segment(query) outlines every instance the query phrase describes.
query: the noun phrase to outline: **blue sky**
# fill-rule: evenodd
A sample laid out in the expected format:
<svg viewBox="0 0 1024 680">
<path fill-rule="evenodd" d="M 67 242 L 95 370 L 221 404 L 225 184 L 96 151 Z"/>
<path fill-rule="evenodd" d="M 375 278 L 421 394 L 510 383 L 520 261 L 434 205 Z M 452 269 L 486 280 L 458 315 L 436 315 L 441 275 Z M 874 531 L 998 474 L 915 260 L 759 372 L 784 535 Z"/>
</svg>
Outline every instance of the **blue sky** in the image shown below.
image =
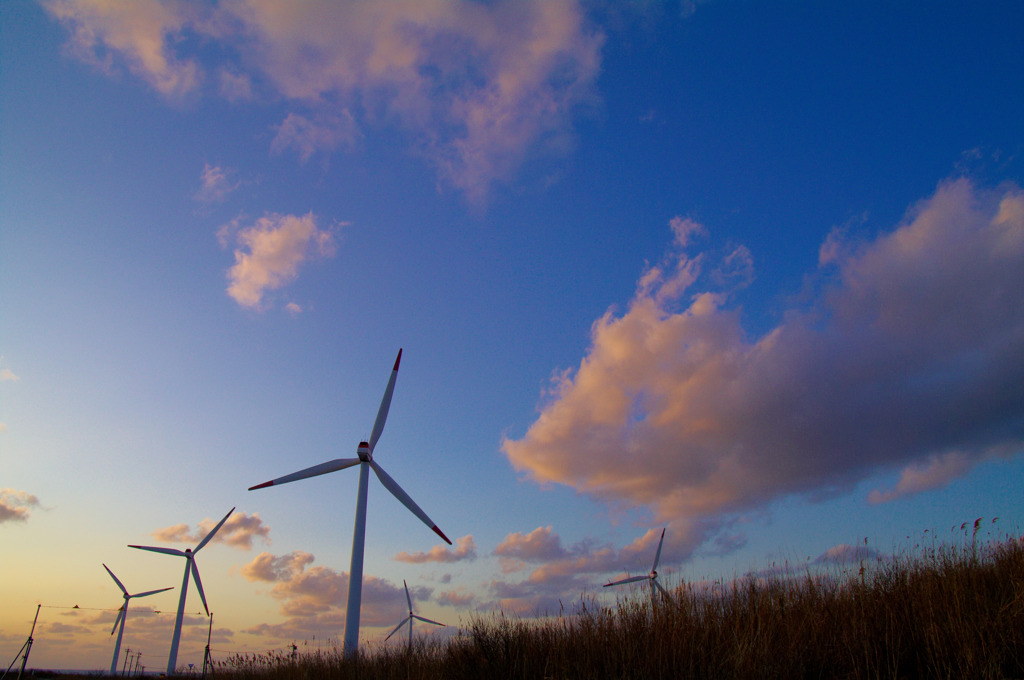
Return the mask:
<svg viewBox="0 0 1024 680">
<path fill-rule="evenodd" d="M 419 614 L 455 625 L 497 608 L 528 616 L 576 599 L 618 575 L 647 571 L 661 528 L 668 525 L 662 568 L 671 582 L 732 577 L 782 561 L 802 563 L 866 540 L 883 555 L 908 547 L 927 530 L 955 541 L 961 523 L 984 516 L 987 533 L 1018 534 L 1024 517 L 1024 191 L 1024 52 L 1020 3 L 766 3 L 731 1 L 630 4 L 592 2 L 196 3 L 14 2 L 0 14 L 0 535 L 0 656 L 14 657 L 42 603 L 31 666 L 105 668 L 119 593 L 100 565 L 105 562 L 132 591 L 180 585 L 179 563 L 126 548 L 131 543 L 188 547 L 233 506 L 234 516 L 198 559 L 215 623 L 214 655 L 271 649 L 342 635 L 357 474 L 354 469 L 253 493 L 246 487 L 333 458 L 350 457 L 369 432 L 397 350 L 404 352 L 388 423 L 374 455 L 455 543 L 450 549 L 370 478 L 362 639 L 379 641 L 405 614 L 402 579 L 413 588 Z M 170 591 L 133 604 L 124 639 L 152 669 L 165 663 L 172 619 L 177 593 Z M 202 662 L 204 616 L 187 626 L 178 662 Z"/>
</svg>

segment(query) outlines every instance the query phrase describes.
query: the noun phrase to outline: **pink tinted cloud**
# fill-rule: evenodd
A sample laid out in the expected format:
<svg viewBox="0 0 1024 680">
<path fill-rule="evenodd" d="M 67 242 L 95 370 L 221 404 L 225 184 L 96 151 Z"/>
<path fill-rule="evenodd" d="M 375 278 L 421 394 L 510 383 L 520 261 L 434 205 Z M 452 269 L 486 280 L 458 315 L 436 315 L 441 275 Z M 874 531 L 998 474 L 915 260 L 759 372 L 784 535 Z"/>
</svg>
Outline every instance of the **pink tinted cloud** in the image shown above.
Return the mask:
<svg viewBox="0 0 1024 680">
<path fill-rule="evenodd" d="M 264 552 L 242 567 L 241 572 L 247 580 L 274 583 L 269 595 L 281 601 L 281 611 L 289 620 L 280 624 L 264 624 L 251 629 L 247 632 L 274 637 L 283 637 L 309 635 L 326 629 L 337 630 L 343 628 L 349 581 L 348 574 L 325 566 L 312 566 L 315 557 L 308 553 L 297 551 L 287 555 L 277 556 Z M 361 624 L 365 626 L 379 626 L 391 624 L 403 614 L 405 593 L 403 586 L 397 586 L 384 579 L 364 574 L 362 584 Z M 410 588 L 417 599 L 428 599 L 432 593 L 431 588 Z"/>
<path fill-rule="evenodd" d="M 269 543 L 269 526 L 264 524 L 258 513 L 248 515 L 243 512 L 233 512 L 211 541 L 213 543 L 224 543 L 243 550 L 251 550 L 253 538 L 258 537 Z M 158 542 L 173 543 L 198 543 L 215 527 L 218 520 L 207 518 L 201 521 L 193 533 L 188 524 L 179 524 L 156 530 L 151 534 Z"/>
<path fill-rule="evenodd" d="M 451 591 L 446 591 L 439 593 L 436 600 L 439 605 L 463 608 L 471 606 L 475 600 L 474 594 L 467 593 L 462 589 Z"/>
<path fill-rule="evenodd" d="M 275 149 L 293 148 L 301 158 L 351 145 L 362 125 L 396 125 L 408 134 L 412 150 L 432 162 L 443 179 L 475 201 L 482 201 L 492 183 L 508 179 L 532 150 L 561 153 L 571 146 L 573 116 L 594 99 L 593 84 L 599 72 L 603 37 L 587 23 L 582 7 L 574 0 L 501 0 L 489 4 L 466 0 L 394 0 L 390 2 L 284 3 L 250 0 L 211 4 L 150 0 L 113 4 L 96 0 L 49 0 L 44 6 L 71 31 L 70 53 L 109 72 L 120 64 L 171 99 L 196 91 L 207 70 L 216 72 L 221 95 L 236 103 L 251 100 L 259 92 L 291 102 L 298 110 L 287 114 L 273 142 Z M 196 44 L 221 46 L 220 56 L 205 55 L 201 64 Z"/>
<path fill-rule="evenodd" d="M 550 614 L 579 607 L 581 597 L 598 589 L 603 582 L 602 576 L 626 574 L 636 575 L 648 573 L 653 562 L 662 531 L 660 527 L 646 530 L 627 546 L 617 549 L 610 545 L 596 545 L 586 540 L 562 549 L 560 537 L 548 528 L 539 528 L 528 534 L 511 534 L 502 543 L 504 555 L 515 555 L 503 559 L 531 558 L 537 564 L 525 579 L 517 581 L 494 579 L 487 587 L 494 600 L 479 607 L 494 608 L 523 615 Z M 689 527 L 668 526 L 659 571 L 672 571 L 668 567 L 692 552 L 709 529 L 694 531 Z M 520 562 L 520 568 L 526 568 L 526 562 Z M 532 547 L 523 550 L 524 544 Z M 525 538 L 533 535 L 532 541 Z"/>
<path fill-rule="evenodd" d="M 766 504 L 788 493 L 836 493 L 881 470 L 914 465 L 932 473 L 930 479 L 947 479 L 968 469 L 958 461 L 976 462 L 994 454 L 1013 455 L 1024 449 L 1024 361 L 1024 192 L 1014 184 L 983 190 L 965 178 L 941 183 L 934 195 L 911 207 L 902 223 L 870 240 L 849 242 L 833 234 L 823 250 L 819 292 L 810 303 L 786 310 L 776 328 L 753 338 L 742 327 L 740 312 L 729 306 L 729 291 L 696 287 L 709 258 L 679 250 L 645 273 L 627 310 L 619 316 L 610 310 L 593 324 L 590 347 L 576 370 L 562 375 L 536 421 L 522 438 L 503 441 L 503 451 L 515 468 L 539 483 L 560 483 L 610 503 L 649 507 L 657 518 L 693 525 Z M 698 228 L 673 223 L 677 243 L 687 243 Z M 902 490 L 927 487 L 927 474 L 910 475 Z M 954 448 L 962 458 L 929 464 Z"/>
<path fill-rule="evenodd" d="M 518 559 L 525 561 L 539 561 L 563 557 L 567 554 L 561 543 L 560 537 L 554 533 L 551 526 L 539 527 L 526 534 L 518 532 L 507 535 L 503 541 L 495 548 L 495 555 Z"/>
<path fill-rule="evenodd" d="M 913 463 L 904 469 L 895 487 L 885 491 L 875 489 L 868 494 L 868 501 L 873 504 L 885 503 L 902 497 L 945 486 L 968 471 L 973 466 L 973 461 L 958 451 L 953 451 L 942 454 L 930 456 L 927 460 Z"/>
<path fill-rule="evenodd" d="M 311 259 L 334 256 L 335 250 L 334 236 L 330 231 L 318 229 L 315 215 L 309 213 L 304 216 L 270 214 L 257 220 L 251 226 L 241 227 L 235 222 L 222 226 L 217 235 L 225 246 L 232 237 L 239 247 L 234 250 L 235 263 L 227 273 L 229 284 L 226 292 L 241 306 L 256 310 L 261 309 L 266 292 L 278 289 L 294 281 L 303 265 Z"/>
<path fill-rule="evenodd" d="M 195 22 L 194 7 L 187 3 L 146 0 L 119 3 L 100 0 L 44 0 L 43 5 L 49 13 L 68 27 L 72 33 L 68 48 L 73 55 L 109 73 L 113 71 L 116 63 L 124 66 L 166 97 L 178 98 L 194 90 L 201 81 L 201 70 L 196 60 L 177 57 L 173 43 Z"/>
<path fill-rule="evenodd" d="M 475 543 L 472 535 L 467 535 L 457 539 L 455 547 L 451 549 L 438 545 L 426 552 L 410 553 L 404 551 L 395 556 L 395 560 L 408 563 L 419 564 L 431 562 L 442 563 L 449 563 L 461 561 L 471 561 L 476 559 Z"/>
<path fill-rule="evenodd" d="M 241 572 L 248 581 L 261 581 L 270 582 L 287 581 L 304 570 L 307 565 L 312 563 L 315 558 L 312 554 L 300 551 L 295 551 L 287 555 L 275 556 L 268 552 L 262 552 L 251 562 L 243 566 Z"/>
</svg>

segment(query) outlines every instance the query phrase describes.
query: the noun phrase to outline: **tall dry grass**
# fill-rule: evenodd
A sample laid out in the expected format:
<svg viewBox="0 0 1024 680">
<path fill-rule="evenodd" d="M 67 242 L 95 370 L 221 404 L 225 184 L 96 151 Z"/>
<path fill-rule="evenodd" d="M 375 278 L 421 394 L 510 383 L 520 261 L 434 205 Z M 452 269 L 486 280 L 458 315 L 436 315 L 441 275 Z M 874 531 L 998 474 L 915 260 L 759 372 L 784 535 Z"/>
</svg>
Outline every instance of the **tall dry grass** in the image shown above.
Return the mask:
<svg viewBox="0 0 1024 680">
<path fill-rule="evenodd" d="M 568 679 L 623 678 L 1024 678 L 1024 543 L 1019 537 L 977 542 L 978 523 L 962 545 L 921 548 L 844 572 L 834 569 L 829 573 L 803 572 L 747 577 L 717 589 L 675 588 L 670 598 L 653 607 L 649 599 L 638 595 L 620 600 L 615 607 L 531 621 L 499 614 L 475 617 L 461 634 L 444 641 L 419 639 L 410 654 L 404 646 L 376 647 L 353 662 L 343 662 L 338 649 L 291 658 L 271 654 L 231 658 L 218 665 L 219 680 L 298 680 L 478 678 Z"/>
</svg>

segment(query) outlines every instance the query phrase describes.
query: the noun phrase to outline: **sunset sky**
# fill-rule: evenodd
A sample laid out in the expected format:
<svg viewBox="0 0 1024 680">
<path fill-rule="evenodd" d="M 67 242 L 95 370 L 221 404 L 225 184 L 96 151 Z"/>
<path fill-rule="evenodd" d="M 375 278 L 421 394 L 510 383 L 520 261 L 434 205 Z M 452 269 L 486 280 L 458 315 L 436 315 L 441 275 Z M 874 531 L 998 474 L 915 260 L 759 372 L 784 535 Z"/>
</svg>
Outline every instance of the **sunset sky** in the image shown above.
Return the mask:
<svg viewBox="0 0 1024 680">
<path fill-rule="evenodd" d="M 569 610 L 584 597 L 613 606 L 608 580 L 648 571 L 663 526 L 662 582 L 726 580 L 778 564 L 805 566 L 906 552 L 921 540 L 959 541 L 978 517 L 985 537 L 1020 535 L 1024 516 L 1024 2 L 678 2 L 399 0 L 388 2 L 5 0 L 0 11 L 0 662 L 15 659 L 41 603 L 31 668 L 108 668 L 119 592 L 103 563 L 133 592 L 175 588 L 131 604 L 124 641 L 151 671 L 165 666 L 184 560 L 127 548 L 128 544 L 191 548 L 233 506 L 234 514 L 197 559 L 213 618 L 213 656 L 341 643 L 358 468 L 252 492 L 255 484 L 354 452 L 370 432 L 396 353 L 403 352 L 391 410 L 374 456 L 456 545 L 449 548 L 370 476 L 361 640 L 376 645 L 406 614 L 404 578 L 422 615 L 457 627 L 496 609 L 524 616 Z M 201 664 L 208 623 L 193 585 L 178 664 Z"/>
</svg>

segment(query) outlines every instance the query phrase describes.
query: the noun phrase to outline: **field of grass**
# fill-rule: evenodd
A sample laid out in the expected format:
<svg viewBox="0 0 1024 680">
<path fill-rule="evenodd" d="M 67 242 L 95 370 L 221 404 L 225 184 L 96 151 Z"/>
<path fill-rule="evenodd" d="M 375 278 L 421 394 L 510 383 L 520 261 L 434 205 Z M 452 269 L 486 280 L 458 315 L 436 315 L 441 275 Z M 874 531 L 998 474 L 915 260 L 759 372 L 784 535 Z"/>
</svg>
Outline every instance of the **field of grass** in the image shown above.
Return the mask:
<svg viewBox="0 0 1024 680">
<path fill-rule="evenodd" d="M 297 680 L 479 678 L 570 679 L 619 678 L 1024 678 L 1024 539 L 1009 536 L 978 543 L 978 522 L 960 544 L 913 548 L 903 555 L 860 563 L 845 571 L 789 573 L 748 577 L 714 589 L 683 585 L 655 606 L 639 592 L 606 609 L 525 621 L 498 613 L 474 618 L 462 633 L 446 640 L 419 640 L 410 654 L 404 645 L 371 648 L 353 662 L 342 661 L 340 649 L 300 656 L 295 660 L 275 655 L 237 656 L 218 663 L 217 680 Z"/>
</svg>

